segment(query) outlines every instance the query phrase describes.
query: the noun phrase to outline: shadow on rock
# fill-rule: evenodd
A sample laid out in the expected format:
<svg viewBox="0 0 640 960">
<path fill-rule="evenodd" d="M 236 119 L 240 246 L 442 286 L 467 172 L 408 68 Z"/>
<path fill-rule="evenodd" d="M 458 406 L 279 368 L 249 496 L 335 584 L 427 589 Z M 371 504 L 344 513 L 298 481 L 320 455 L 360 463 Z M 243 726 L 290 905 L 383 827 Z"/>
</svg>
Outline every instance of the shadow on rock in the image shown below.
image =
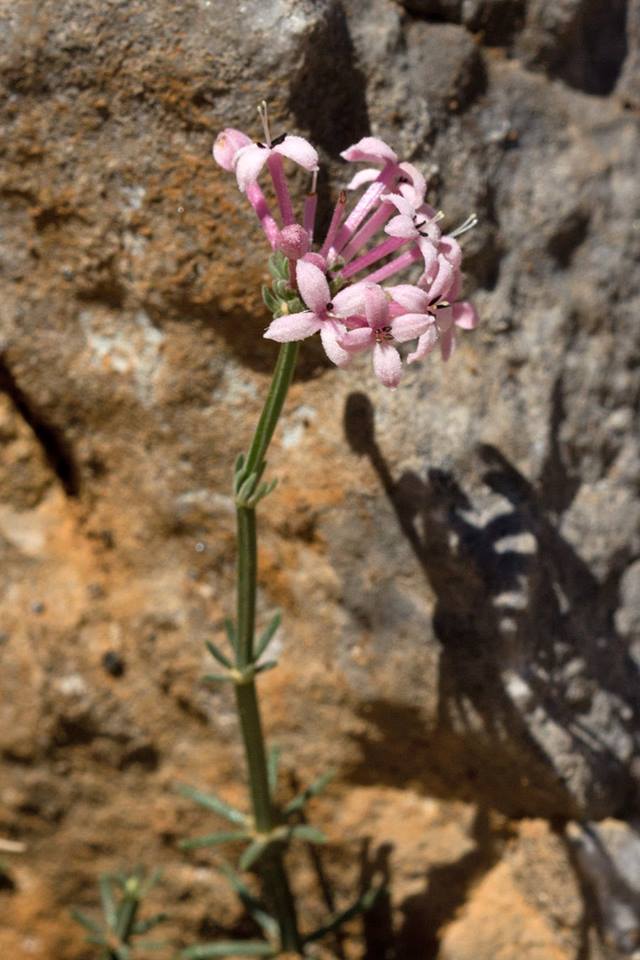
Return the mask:
<svg viewBox="0 0 640 960">
<path fill-rule="evenodd" d="M 559 531 L 559 516 L 570 505 L 578 485 L 564 470 L 556 437 L 563 417 L 561 383 L 553 391 L 550 451 L 537 489 L 495 448 L 484 444 L 477 452 L 490 509 L 481 510 L 450 473 L 431 468 L 423 478 L 409 470 L 395 480 L 375 439 L 373 410 L 367 396 L 352 393 L 346 404 L 345 430 L 353 451 L 369 458 L 392 505 L 400 527 L 421 566 L 437 601 L 432 625 L 439 645 L 438 712 L 430 729 L 417 707 L 385 701 L 366 704 L 366 720 L 377 732 L 361 738 L 362 762 L 352 777 L 362 781 L 381 776 L 398 783 L 418 777 L 432 794 L 484 802 L 511 815 L 598 817 L 623 812 L 633 801 L 635 785 L 629 763 L 635 751 L 638 723 L 638 669 L 614 630 L 619 574 L 601 584 Z"/>
</svg>

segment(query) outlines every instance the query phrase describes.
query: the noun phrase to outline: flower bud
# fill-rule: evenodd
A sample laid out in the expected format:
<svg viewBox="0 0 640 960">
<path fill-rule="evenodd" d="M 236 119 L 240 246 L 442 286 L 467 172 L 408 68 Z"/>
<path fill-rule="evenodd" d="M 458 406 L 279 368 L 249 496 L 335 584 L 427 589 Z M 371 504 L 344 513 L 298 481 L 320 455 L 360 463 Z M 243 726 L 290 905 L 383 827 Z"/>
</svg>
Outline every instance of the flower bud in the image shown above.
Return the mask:
<svg viewBox="0 0 640 960">
<path fill-rule="evenodd" d="M 218 134 L 213 146 L 213 156 L 217 163 L 224 169 L 230 172 L 234 171 L 236 157 L 239 150 L 252 143 L 251 139 L 241 131 L 233 128 L 227 128 Z"/>
<path fill-rule="evenodd" d="M 281 252 L 290 260 L 298 260 L 305 256 L 308 252 L 310 244 L 308 232 L 299 224 L 291 224 L 283 228 L 279 233 L 276 243 L 276 249 Z"/>
</svg>

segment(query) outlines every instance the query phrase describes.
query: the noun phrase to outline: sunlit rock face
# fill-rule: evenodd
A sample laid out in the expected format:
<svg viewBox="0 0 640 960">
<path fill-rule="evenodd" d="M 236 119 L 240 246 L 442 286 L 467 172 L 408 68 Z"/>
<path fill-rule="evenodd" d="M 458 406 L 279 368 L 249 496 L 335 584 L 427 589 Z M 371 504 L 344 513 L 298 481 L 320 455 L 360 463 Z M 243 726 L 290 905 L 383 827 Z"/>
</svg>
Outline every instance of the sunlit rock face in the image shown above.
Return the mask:
<svg viewBox="0 0 640 960">
<path fill-rule="evenodd" d="M 233 605 L 234 523 L 229 474 L 257 419 L 278 346 L 261 338 L 269 319 L 260 297 L 268 253 L 250 207 L 210 157 L 214 134 L 227 125 L 261 136 L 254 107 L 268 98 L 277 130 L 307 135 L 321 151 L 320 209 L 325 217 L 347 174 L 338 152 L 368 133 L 381 137 L 431 177 L 431 198 L 453 226 L 475 209 L 481 224 L 464 238 L 466 287 L 482 318 L 446 366 L 436 357 L 411 367 L 393 394 L 377 383 L 366 360 L 340 372 L 308 341 L 268 463 L 280 483 L 260 513 L 260 623 L 281 607 L 280 667 L 261 680 L 268 731 L 284 748 L 282 789 L 331 765 L 338 778 L 317 812 L 333 843 L 327 861 L 341 899 L 357 883 L 358 837 L 393 845 L 389 939 L 409 957 L 596 958 L 596 919 L 584 912 L 574 865 L 595 862 L 591 848 L 574 862 L 558 838 L 569 819 L 631 818 L 637 802 L 640 614 L 639 398 L 640 216 L 637 179 L 638 10 L 611 7 L 605 24 L 590 0 L 561 3 L 294 0 L 25 2 L 0 10 L 2 102 L 0 377 L 0 752 L 0 834 L 26 842 L 27 853 L 12 856 L 0 894 L 11 920 L 0 941 L 6 955 L 71 960 L 85 955 L 66 911 L 72 903 L 93 905 L 96 874 L 124 863 L 162 863 L 166 877 L 158 908 L 174 903 L 175 935 L 185 943 L 239 922 L 239 913 L 212 867 L 215 856 L 183 857 L 175 842 L 212 822 L 172 792 L 178 781 L 213 787 L 243 804 L 241 756 L 230 694 L 202 687 L 204 639 L 217 633 Z M 533 862 L 572 902 L 562 916 L 525 881 Z M 300 860 L 300 885 L 308 900 L 309 925 L 325 917 L 307 863 Z M 481 941 L 468 940 L 480 916 L 489 917 Z"/>
</svg>

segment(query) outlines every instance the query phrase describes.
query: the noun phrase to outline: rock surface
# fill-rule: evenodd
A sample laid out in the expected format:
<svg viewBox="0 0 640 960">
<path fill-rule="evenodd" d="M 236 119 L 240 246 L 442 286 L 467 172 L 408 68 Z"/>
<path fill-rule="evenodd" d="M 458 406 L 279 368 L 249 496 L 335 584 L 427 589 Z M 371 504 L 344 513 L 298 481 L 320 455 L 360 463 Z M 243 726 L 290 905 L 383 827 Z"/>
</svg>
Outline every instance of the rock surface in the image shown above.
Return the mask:
<svg viewBox="0 0 640 960">
<path fill-rule="evenodd" d="M 394 395 L 377 385 L 366 362 L 340 373 L 307 344 L 270 460 L 280 483 L 261 519 L 260 620 L 282 607 L 281 666 L 263 679 L 266 726 L 284 749 L 283 791 L 329 765 L 338 770 L 335 787 L 316 809 L 331 839 L 326 865 L 342 904 L 367 870 L 388 875 L 392 895 L 363 931 L 368 957 L 598 960 L 598 938 L 618 929 L 605 912 L 584 906 L 577 874 L 589 860 L 567 855 L 559 826 L 570 820 L 633 819 L 638 806 L 640 618 L 639 390 L 640 204 L 637 181 L 637 6 L 603 8 L 590 0 L 400 4 L 387 0 L 173 0 L 26 0 L 0 4 L 1 108 L 0 505 L 0 835 L 26 843 L 25 853 L 3 856 L 0 907 L 12 920 L 0 934 L 1 955 L 79 960 L 88 954 L 66 912 L 71 904 L 94 906 L 96 874 L 126 862 L 162 863 L 166 874 L 158 905 L 173 904 L 171 934 L 181 943 L 247 930 L 208 853 L 183 856 L 178 839 L 216 827 L 174 792 L 176 782 L 209 785 L 242 804 L 241 759 L 229 694 L 203 688 L 203 640 L 218 633 L 232 603 L 234 524 L 228 474 L 257 417 L 274 358 L 259 292 L 266 266 L 259 231 L 233 185 L 210 161 L 211 139 L 226 124 L 252 129 L 256 100 L 267 98 L 283 127 L 314 138 L 338 188 L 343 178 L 338 151 L 371 131 L 427 170 L 450 225 L 476 209 L 482 225 L 466 239 L 468 283 L 483 320 L 449 365 L 413 366 Z M 312 872 L 298 854 L 309 924 L 325 915 Z M 355 926 L 348 955 L 364 956 L 361 931 Z M 623 935 L 613 949 L 631 950 Z"/>
</svg>

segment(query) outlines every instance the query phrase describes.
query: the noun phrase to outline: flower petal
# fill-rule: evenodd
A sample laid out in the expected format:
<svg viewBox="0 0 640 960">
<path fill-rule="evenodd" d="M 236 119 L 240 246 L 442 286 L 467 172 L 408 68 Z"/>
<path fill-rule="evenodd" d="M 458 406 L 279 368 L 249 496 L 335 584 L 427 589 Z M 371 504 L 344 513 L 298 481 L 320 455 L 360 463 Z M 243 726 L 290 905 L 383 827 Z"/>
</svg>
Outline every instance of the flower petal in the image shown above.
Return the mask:
<svg viewBox="0 0 640 960">
<path fill-rule="evenodd" d="M 336 321 L 328 320 L 321 325 L 320 335 L 325 352 L 330 360 L 339 367 L 344 367 L 351 361 L 351 354 L 341 346 L 340 341 L 344 333 L 344 329 Z"/>
<path fill-rule="evenodd" d="M 249 184 L 256 182 L 259 174 L 267 160 L 269 156 L 270 152 L 267 148 L 261 147 L 256 144 L 251 144 L 238 151 L 235 158 L 235 171 L 238 184 L 241 191 L 245 193 Z"/>
<path fill-rule="evenodd" d="M 389 301 L 384 290 L 378 285 L 371 284 L 366 286 L 364 293 L 365 311 L 368 323 L 374 329 L 379 329 L 389 324 Z"/>
<path fill-rule="evenodd" d="M 294 135 L 286 135 L 283 142 L 274 147 L 273 150 L 297 163 L 309 171 L 315 171 L 318 167 L 318 155 L 316 150 L 308 141 L 301 137 Z"/>
<path fill-rule="evenodd" d="M 294 314 L 286 315 L 274 319 L 265 332 L 264 337 L 282 343 L 305 339 L 318 331 L 322 324 L 318 317 L 312 312 L 305 311 Z"/>
<path fill-rule="evenodd" d="M 452 325 L 450 329 L 440 336 L 440 343 L 442 358 L 445 362 L 452 356 L 455 350 L 456 346 L 455 327 Z"/>
<path fill-rule="evenodd" d="M 355 328 L 348 331 L 339 338 L 340 345 L 346 350 L 350 352 L 358 352 L 368 348 L 375 344 L 375 333 L 369 326 Z"/>
<path fill-rule="evenodd" d="M 425 273 L 428 273 L 437 261 L 437 249 L 429 238 L 425 237 L 421 237 L 418 241 L 418 245 L 423 257 Z"/>
<path fill-rule="evenodd" d="M 411 284 L 400 284 L 386 288 L 393 300 L 412 313 L 425 313 L 430 303 L 430 299 L 427 293 L 419 287 Z"/>
<path fill-rule="evenodd" d="M 399 215 L 390 219 L 384 228 L 384 232 L 393 237 L 408 238 L 413 238 L 419 235 L 416 227 L 412 219 L 405 215 Z"/>
<path fill-rule="evenodd" d="M 366 287 L 366 283 L 360 282 L 342 289 L 333 297 L 334 313 L 339 316 L 344 317 L 354 314 L 360 314 L 364 313 L 365 305 L 364 295 Z"/>
<path fill-rule="evenodd" d="M 419 338 L 416 350 L 407 356 L 407 363 L 412 363 L 418 360 L 422 359 L 430 353 L 438 342 L 438 332 L 434 324 Z"/>
<path fill-rule="evenodd" d="M 367 183 L 376 180 L 379 175 L 379 170 L 376 168 L 365 168 L 355 174 L 346 186 L 346 190 L 355 190 Z"/>
<path fill-rule="evenodd" d="M 474 329 L 478 325 L 479 319 L 476 309 L 470 302 L 463 301 L 453 305 L 452 310 L 454 323 L 460 328 L 468 330 Z"/>
<path fill-rule="evenodd" d="M 416 211 L 415 206 L 405 197 L 397 194 L 390 193 L 382 195 L 382 200 L 391 204 L 396 207 L 396 208 L 401 215 L 409 217 L 411 219 Z"/>
<path fill-rule="evenodd" d="M 454 277 L 454 269 L 446 258 L 442 255 L 438 257 L 438 271 L 428 291 L 431 301 L 435 302 L 448 294 L 450 288 Z"/>
<path fill-rule="evenodd" d="M 373 361 L 374 371 L 379 380 L 386 386 L 392 389 L 398 386 L 401 378 L 402 370 L 402 364 L 400 355 L 394 347 L 387 343 L 376 343 L 373 352 Z"/>
<path fill-rule="evenodd" d="M 341 152 L 341 156 L 346 160 L 350 162 L 361 161 L 367 161 L 373 163 L 397 162 L 397 156 L 391 148 L 380 139 L 373 137 L 364 137 L 360 141 Z"/>
<path fill-rule="evenodd" d="M 411 181 L 410 185 L 406 183 L 400 184 L 398 188 L 404 197 L 414 204 L 417 207 L 424 202 L 424 197 L 426 190 L 426 180 L 420 171 L 412 164 L 408 162 L 404 162 L 399 165 L 404 174 L 408 176 Z"/>
<path fill-rule="evenodd" d="M 320 315 L 325 314 L 327 305 L 331 298 L 329 286 L 324 273 L 313 263 L 306 260 L 299 260 L 296 265 L 296 276 L 299 290 L 305 303 L 315 314 Z"/>
<path fill-rule="evenodd" d="M 432 315 L 423 313 L 408 313 L 391 320 L 391 328 L 394 338 L 399 342 L 406 342 L 422 336 L 428 328 L 435 324 L 435 319 Z"/>
<path fill-rule="evenodd" d="M 252 141 L 248 136 L 241 131 L 234 128 L 226 128 L 217 135 L 213 148 L 213 155 L 216 162 L 224 169 L 228 171 L 234 171 L 236 156 L 239 150 L 247 146 L 251 145 Z"/>
<path fill-rule="evenodd" d="M 446 235 L 441 237 L 439 245 L 439 250 L 451 264 L 455 270 L 459 270 L 462 262 L 462 251 L 460 246 L 455 238 Z"/>
</svg>

